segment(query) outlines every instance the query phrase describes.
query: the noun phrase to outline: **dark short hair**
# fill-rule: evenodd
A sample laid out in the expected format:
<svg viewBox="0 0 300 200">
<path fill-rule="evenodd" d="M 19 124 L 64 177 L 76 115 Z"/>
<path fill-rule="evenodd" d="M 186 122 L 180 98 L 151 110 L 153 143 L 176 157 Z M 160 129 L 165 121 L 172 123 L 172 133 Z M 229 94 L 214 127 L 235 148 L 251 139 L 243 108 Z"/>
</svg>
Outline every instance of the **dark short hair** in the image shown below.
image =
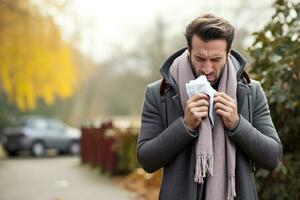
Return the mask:
<svg viewBox="0 0 300 200">
<path fill-rule="evenodd" d="M 227 45 L 226 49 L 228 53 L 230 49 L 231 48 L 234 37 L 234 28 L 229 22 L 224 19 L 215 16 L 210 14 L 205 14 L 207 15 L 200 16 L 194 19 L 186 28 L 185 37 L 186 37 L 187 45 L 189 49 L 192 49 L 192 39 L 193 35 L 196 35 L 206 42 L 212 40 L 219 39 L 223 39 L 226 41 Z"/>
</svg>

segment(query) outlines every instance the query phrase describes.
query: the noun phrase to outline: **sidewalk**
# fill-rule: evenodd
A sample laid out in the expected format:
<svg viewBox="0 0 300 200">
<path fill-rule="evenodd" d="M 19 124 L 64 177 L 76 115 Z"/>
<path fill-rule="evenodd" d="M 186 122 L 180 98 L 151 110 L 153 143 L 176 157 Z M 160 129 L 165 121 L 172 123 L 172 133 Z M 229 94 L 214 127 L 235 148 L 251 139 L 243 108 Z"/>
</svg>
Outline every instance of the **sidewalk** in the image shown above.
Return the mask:
<svg viewBox="0 0 300 200">
<path fill-rule="evenodd" d="M 22 199 L 29 200 L 134 200 L 135 195 L 129 192 L 113 183 L 109 177 L 102 176 L 95 170 L 88 166 L 81 165 L 78 157 L 50 157 L 42 159 L 37 159 L 29 157 L 20 157 L 22 158 L 8 159 L 0 159 L 0 200 L 18 200 Z"/>
</svg>

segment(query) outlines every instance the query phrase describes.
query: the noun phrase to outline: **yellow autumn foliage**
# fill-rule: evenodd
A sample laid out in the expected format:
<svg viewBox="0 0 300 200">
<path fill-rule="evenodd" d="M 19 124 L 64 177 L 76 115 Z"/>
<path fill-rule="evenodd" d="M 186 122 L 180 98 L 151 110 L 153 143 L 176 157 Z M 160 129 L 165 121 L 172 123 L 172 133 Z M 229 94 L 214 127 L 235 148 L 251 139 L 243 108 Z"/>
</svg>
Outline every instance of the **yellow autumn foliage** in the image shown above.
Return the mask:
<svg viewBox="0 0 300 200">
<path fill-rule="evenodd" d="M 62 98 L 69 97 L 74 91 L 76 84 L 78 74 L 72 60 L 72 55 L 70 45 L 62 41 L 59 31 L 53 20 L 50 16 L 44 16 L 27 0 L 0 0 L 0 89 L 4 91 L 9 101 L 16 104 L 20 110 L 31 109 L 35 108 L 38 99 L 43 99 L 49 105 L 53 103 L 57 97 Z"/>
</svg>

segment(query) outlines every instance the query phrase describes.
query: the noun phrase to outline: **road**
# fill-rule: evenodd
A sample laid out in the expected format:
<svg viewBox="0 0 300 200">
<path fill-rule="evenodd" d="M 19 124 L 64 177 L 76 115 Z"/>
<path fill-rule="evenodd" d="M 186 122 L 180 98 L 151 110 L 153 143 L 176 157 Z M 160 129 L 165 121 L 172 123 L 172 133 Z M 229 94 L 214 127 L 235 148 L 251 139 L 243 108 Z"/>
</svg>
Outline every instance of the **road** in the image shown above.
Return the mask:
<svg viewBox="0 0 300 200">
<path fill-rule="evenodd" d="M 81 165 L 78 157 L 50 157 L 39 159 L 26 156 L 21 158 L 7 159 L 4 158 L 0 159 L 0 200 L 131 200 L 135 199 L 133 194 L 118 186 L 107 176 L 100 175 L 98 171 L 86 165 Z"/>
</svg>

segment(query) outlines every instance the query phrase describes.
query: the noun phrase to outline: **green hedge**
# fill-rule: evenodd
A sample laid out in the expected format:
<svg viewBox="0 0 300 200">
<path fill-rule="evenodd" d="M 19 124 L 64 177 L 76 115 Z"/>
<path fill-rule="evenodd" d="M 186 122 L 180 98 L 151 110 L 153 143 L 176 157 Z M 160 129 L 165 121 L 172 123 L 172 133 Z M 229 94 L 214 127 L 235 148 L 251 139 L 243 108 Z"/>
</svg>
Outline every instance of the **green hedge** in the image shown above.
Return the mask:
<svg viewBox="0 0 300 200">
<path fill-rule="evenodd" d="M 277 0 L 274 4 L 275 13 L 262 30 L 253 34 L 255 38 L 253 45 L 249 48 L 249 52 L 254 61 L 251 67 L 251 75 L 256 79 L 260 80 L 268 98 L 272 119 L 282 141 L 284 152 L 282 162 L 274 172 L 268 172 L 261 169 L 257 170 L 255 175 L 257 182 L 258 193 L 260 199 L 274 199 L 278 200 L 285 199 L 300 199 L 300 153 L 299 149 L 300 143 L 300 52 L 300 2 L 289 0 Z"/>
</svg>

